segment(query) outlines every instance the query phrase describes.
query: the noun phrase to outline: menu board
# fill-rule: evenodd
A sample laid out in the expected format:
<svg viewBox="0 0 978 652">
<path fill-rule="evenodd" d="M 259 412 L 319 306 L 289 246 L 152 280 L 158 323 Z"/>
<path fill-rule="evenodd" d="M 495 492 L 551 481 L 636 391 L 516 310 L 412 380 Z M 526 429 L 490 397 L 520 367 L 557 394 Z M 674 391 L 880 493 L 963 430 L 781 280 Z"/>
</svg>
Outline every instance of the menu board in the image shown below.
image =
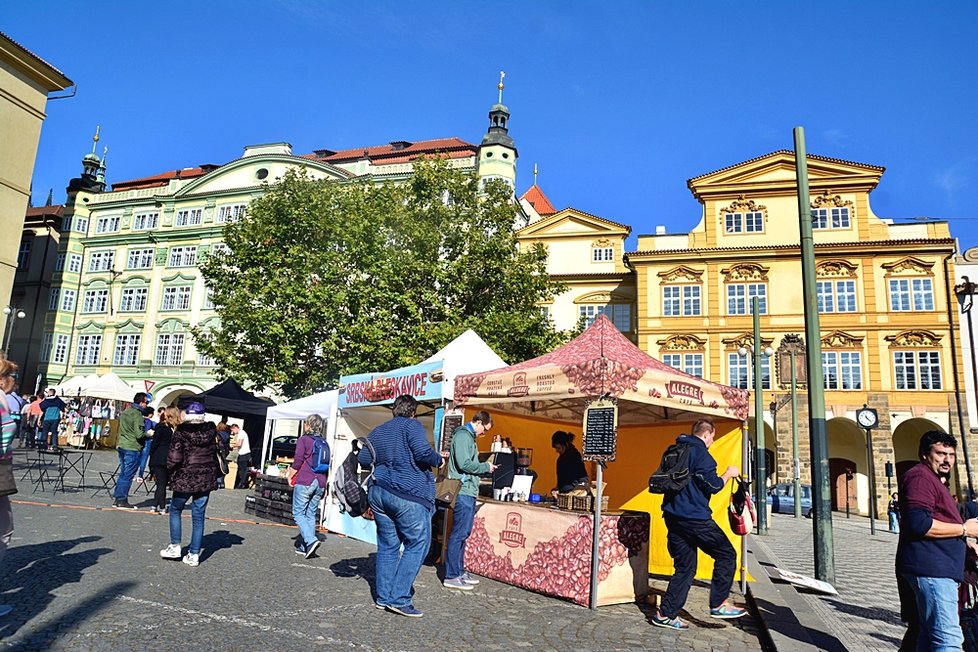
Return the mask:
<svg viewBox="0 0 978 652">
<path fill-rule="evenodd" d="M 449 452 L 453 433 L 459 427 L 463 425 L 464 421 L 464 414 L 461 411 L 457 412 L 446 412 L 443 418 L 441 430 L 440 447 L 440 452 Z"/>
<path fill-rule="evenodd" d="M 584 460 L 593 461 L 615 461 L 617 449 L 617 419 L 618 413 L 617 402 L 612 399 L 600 399 L 589 404 L 584 413 L 583 435 L 583 447 L 582 456 Z"/>
</svg>

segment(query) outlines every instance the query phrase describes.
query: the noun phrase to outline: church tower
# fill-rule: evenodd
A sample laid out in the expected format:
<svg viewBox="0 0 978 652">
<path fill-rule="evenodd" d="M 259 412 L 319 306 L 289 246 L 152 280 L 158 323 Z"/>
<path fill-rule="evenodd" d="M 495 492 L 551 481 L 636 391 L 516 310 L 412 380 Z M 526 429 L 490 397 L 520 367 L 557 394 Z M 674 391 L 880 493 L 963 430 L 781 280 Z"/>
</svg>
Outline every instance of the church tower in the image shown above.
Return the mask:
<svg viewBox="0 0 978 652">
<path fill-rule="evenodd" d="M 105 189 L 105 164 L 104 159 L 100 160 L 96 153 L 97 144 L 99 140 L 100 127 L 97 127 L 93 140 L 93 150 L 82 158 L 82 173 L 80 177 L 71 179 L 67 189 L 68 194 L 71 195 L 80 191 L 94 193 L 102 193 Z"/>
<path fill-rule="evenodd" d="M 489 115 L 489 128 L 483 139 L 479 149 L 478 170 L 479 177 L 483 179 L 501 179 L 510 185 L 515 191 L 516 173 L 516 162 L 518 155 L 513 139 L 508 133 L 508 122 L 510 115 L 508 108 L 502 103 L 505 73 L 501 71 L 498 86 L 498 102 L 492 106 Z"/>
</svg>

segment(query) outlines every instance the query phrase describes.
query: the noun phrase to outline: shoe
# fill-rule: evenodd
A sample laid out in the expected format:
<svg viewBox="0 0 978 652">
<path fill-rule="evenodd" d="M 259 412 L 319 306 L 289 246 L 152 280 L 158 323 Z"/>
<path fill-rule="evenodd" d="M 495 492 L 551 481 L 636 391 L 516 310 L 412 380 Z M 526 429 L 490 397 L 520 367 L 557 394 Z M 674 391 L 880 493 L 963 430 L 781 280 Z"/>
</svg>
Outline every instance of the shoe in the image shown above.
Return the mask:
<svg viewBox="0 0 978 652">
<path fill-rule="evenodd" d="M 380 603 L 379 602 L 375 602 L 374 604 L 375 608 L 382 610 L 388 609 L 388 606 Z"/>
<path fill-rule="evenodd" d="M 188 553 L 183 557 L 182 562 L 190 566 L 195 567 L 199 565 L 199 553 Z"/>
<path fill-rule="evenodd" d="M 304 555 L 305 558 L 308 559 L 312 556 L 320 544 L 320 542 L 318 539 L 313 542 L 305 546 Z"/>
<path fill-rule="evenodd" d="M 138 484 L 145 482 L 143 481 L 145 480 L 141 477 L 136 477 L 135 479 L 135 483 Z"/>
<path fill-rule="evenodd" d="M 138 508 L 132 505 L 126 500 L 122 501 L 116 501 L 113 506 L 117 509 L 132 510 L 137 510 Z"/>
<path fill-rule="evenodd" d="M 457 589 L 467 591 L 473 590 L 473 586 L 469 584 L 461 577 L 446 579 L 443 582 L 443 586 L 447 588 Z"/>
<path fill-rule="evenodd" d="M 407 605 L 402 607 L 388 606 L 385 608 L 389 611 L 403 616 L 415 618 L 419 618 L 423 616 L 423 613 L 412 605 Z"/>
<path fill-rule="evenodd" d="M 673 618 L 664 617 L 657 610 L 651 619 L 652 624 L 659 627 L 680 630 L 684 630 L 689 628 L 689 625 L 677 617 Z"/>
<path fill-rule="evenodd" d="M 0 618 L 8 615 L 14 610 L 13 606 L 9 605 L 0 605 Z"/>
<path fill-rule="evenodd" d="M 746 609 L 734 607 L 725 602 L 718 607 L 710 609 L 710 616 L 719 619 L 736 619 L 744 616 L 748 613 Z"/>
<path fill-rule="evenodd" d="M 169 544 L 166 548 L 160 551 L 160 556 L 165 559 L 171 559 L 175 560 L 181 558 L 181 546 L 178 544 Z"/>
<path fill-rule="evenodd" d="M 480 584 L 480 580 L 471 575 L 467 572 L 464 572 L 460 578 L 466 583 L 473 586 Z"/>
</svg>

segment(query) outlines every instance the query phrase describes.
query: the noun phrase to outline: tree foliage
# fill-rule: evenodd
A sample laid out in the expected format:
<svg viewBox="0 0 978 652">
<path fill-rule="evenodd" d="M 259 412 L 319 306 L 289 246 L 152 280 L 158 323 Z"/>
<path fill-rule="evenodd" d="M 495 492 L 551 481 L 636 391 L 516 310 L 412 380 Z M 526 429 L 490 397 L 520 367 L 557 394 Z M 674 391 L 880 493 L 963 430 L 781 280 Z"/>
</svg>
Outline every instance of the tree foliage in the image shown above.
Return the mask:
<svg viewBox="0 0 978 652">
<path fill-rule="evenodd" d="M 200 265 L 222 322 L 220 330 L 194 330 L 198 349 L 216 360 L 220 372 L 294 398 L 337 385 L 340 375 L 391 369 L 419 362 L 471 327 L 507 361 L 516 362 L 545 353 L 566 340 L 569 334 L 556 332 L 538 308 L 563 288 L 545 272 L 546 253 L 540 245 L 521 252 L 514 237 L 521 218 L 508 186 L 496 180 L 483 184 L 473 175 L 455 170 L 439 160 L 417 164 L 415 174 L 403 184 L 317 180 L 292 171 L 250 204 L 246 215 L 224 229 L 229 252 L 211 256 Z"/>
</svg>

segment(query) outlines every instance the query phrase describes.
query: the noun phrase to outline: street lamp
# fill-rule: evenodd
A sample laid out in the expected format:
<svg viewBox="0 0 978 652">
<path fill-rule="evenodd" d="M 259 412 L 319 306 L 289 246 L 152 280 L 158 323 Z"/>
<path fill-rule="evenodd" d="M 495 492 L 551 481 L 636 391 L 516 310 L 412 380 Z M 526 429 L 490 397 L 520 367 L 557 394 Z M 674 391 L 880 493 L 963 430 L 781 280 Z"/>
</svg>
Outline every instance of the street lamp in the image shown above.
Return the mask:
<svg viewBox="0 0 978 652">
<path fill-rule="evenodd" d="M 753 345 L 749 347 L 741 346 L 738 350 L 740 357 L 746 357 L 749 352 L 753 360 L 753 365 L 755 409 L 755 425 L 754 423 L 756 452 L 755 458 L 756 492 L 759 508 L 757 516 L 758 534 L 767 534 L 767 525 L 766 464 L 764 438 L 762 368 L 762 355 L 769 358 L 775 353 L 770 346 L 761 351 L 756 351 L 756 347 L 760 345 L 759 298 L 755 295 L 752 302 L 752 307 L 754 322 L 754 338 Z"/>
<path fill-rule="evenodd" d="M 13 329 L 17 319 L 22 319 L 26 317 L 26 313 L 22 310 L 18 310 L 16 307 L 12 307 L 8 305 L 3 310 L 7 323 L 3 349 L 5 354 L 7 353 L 10 342 Z"/>
<path fill-rule="evenodd" d="M 968 276 L 962 276 L 962 282 L 954 288 L 962 314 L 966 315 L 966 320 L 968 328 L 973 388 L 978 400 L 978 367 L 976 367 L 976 356 L 973 325 L 971 314 L 976 290 L 976 283 L 971 281 Z M 962 431 L 962 442 L 968 477 L 969 490 L 973 495 L 973 490 L 967 438 L 967 434 Z"/>
</svg>

